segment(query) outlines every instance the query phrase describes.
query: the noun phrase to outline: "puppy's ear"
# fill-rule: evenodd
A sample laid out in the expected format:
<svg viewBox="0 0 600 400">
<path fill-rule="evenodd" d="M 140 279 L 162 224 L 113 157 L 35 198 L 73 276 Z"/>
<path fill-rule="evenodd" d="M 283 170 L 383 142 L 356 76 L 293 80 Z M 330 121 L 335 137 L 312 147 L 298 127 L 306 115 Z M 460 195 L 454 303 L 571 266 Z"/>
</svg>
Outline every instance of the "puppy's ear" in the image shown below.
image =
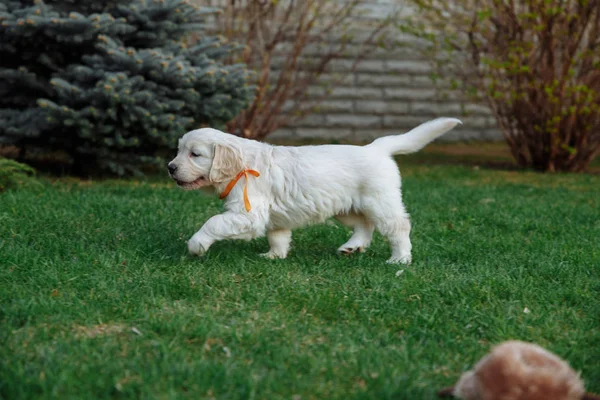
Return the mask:
<svg viewBox="0 0 600 400">
<path fill-rule="evenodd" d="M 217 183 L 232 179 L 240 172 L 243 170 L 243 162 L 241 153 L 236 149 L 226 145 L 216 144 L 214 148 L 214 155 L 209 176 L 210 181 Z"/>
</svg>

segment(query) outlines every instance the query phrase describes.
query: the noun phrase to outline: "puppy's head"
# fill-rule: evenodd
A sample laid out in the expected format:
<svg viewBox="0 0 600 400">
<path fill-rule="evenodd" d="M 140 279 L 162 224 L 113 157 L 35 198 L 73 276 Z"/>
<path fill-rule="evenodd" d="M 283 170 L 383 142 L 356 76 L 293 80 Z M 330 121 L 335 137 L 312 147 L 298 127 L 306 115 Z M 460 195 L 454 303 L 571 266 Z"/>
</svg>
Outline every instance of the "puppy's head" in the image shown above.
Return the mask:
<svg viewBox="0 0 600 400">
<path fill-rule="evenodd" d="M 187 190 L 192 190 L 221 183 L 233 179 L 243 168 L 243 160 L 241 150 L 230 141 L 225 133 L 209 128 L 205 128 L 189 132 L 180 139 L 178 149 L 178 154 L 168 165 L 169 175 L 176 181 L 177 185 Z"/>
</svg>

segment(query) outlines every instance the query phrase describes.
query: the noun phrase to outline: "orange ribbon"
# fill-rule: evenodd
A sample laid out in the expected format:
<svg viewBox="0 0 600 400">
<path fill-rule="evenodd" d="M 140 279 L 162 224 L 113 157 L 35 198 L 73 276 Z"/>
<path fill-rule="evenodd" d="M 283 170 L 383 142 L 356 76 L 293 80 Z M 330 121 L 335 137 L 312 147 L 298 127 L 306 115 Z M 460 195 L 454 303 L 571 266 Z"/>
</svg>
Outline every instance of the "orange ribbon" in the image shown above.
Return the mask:
<svg viewBox="0 0 600 400">
<path fill-rule="evenodd" d="M 227 197 L 233 188 L 241 178 L 244 175 L 246 179 L 246 183 L 244 187 L 243 194 L 244 202 L 246 211 L 250 212 L 251 206 L 248 197 L 247 191 L 248 183 L 248 174 L 258 177 L 260 176 L 259 172 L 249 169 L 245 169 L 238 174 L 235 178 L 231 180 L 224 190 L 220 195 L 221 200 Z"/>
</svg>

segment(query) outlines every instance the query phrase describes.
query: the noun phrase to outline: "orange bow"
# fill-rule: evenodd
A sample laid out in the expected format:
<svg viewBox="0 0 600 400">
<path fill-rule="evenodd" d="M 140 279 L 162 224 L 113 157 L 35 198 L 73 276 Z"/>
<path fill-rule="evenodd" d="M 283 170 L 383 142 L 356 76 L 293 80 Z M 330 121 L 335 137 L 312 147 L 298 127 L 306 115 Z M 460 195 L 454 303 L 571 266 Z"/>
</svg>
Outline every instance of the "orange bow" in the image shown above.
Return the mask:
<svg viewBox="0 0 600 400">
<path fill-rule="evenodd" d="M 246 183 L 244 187 L 243 194 L 244 201 L 245 207 L 248 212 L 252 209 L 249 201 L 247 192 L 248 182 L 248 174 L 258 177 L 260 176 L 259 172 L 249 169 L 245 169 L 239 173 L 235 178 L 231 180 L 224 190 L 220 195 L 221 200 L 227 197 L 233 188 L 241 178 L 244 175 L 246 179 Z"/>
</svg>

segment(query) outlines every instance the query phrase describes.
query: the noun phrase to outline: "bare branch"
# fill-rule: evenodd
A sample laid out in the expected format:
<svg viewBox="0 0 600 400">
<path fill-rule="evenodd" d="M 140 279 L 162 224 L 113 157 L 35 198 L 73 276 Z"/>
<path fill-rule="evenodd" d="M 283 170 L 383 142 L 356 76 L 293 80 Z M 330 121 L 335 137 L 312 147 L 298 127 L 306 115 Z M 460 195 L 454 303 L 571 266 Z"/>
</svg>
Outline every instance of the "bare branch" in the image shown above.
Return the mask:
<svg viewBox="0 0 600 400">
<path fill-rule="evenodd" d="M 257 72 L 256 84 L 257 88 L 256 97 L 249 108 L 228 124 L 229 132 L 261 140 L 275 130 L 305 115 L 315 109 L 328 95 L 320 96 L 308 99 L 306 95 L 309 87 L 317 84 L 323 72 L 327 71 L 332 61 L 344 58 L 353 61 L 349 72 L 354 71 L 361 60 L 375 48 L 374 38 L 384 34 L 386 29 L 394 23 L 394 14 L 369 26 L 359 22 L 356 13 L 367 0 L 350 0 L 341 2 L 334 0 L 291 0 L 269 1 L 247 0 L 243 1 L 215 0 L 218 6 L 227 1 L 223 14 L 217 21 L 217 30 L 233 41 L 247 44 L 242 60 Z M 345 54 L 353 33 L 360 30 L 368 32 L 365 39 L 351 45 L 359 50 L 350 58 Z M 299 106 L 291 112 L 284 109 L 291 103 Z M 333 87 L 340 84 L 341 79 L 335 79 L 328 83 Z M 232 58 L 231 62 L 240 62 Z"/>
</svg>

